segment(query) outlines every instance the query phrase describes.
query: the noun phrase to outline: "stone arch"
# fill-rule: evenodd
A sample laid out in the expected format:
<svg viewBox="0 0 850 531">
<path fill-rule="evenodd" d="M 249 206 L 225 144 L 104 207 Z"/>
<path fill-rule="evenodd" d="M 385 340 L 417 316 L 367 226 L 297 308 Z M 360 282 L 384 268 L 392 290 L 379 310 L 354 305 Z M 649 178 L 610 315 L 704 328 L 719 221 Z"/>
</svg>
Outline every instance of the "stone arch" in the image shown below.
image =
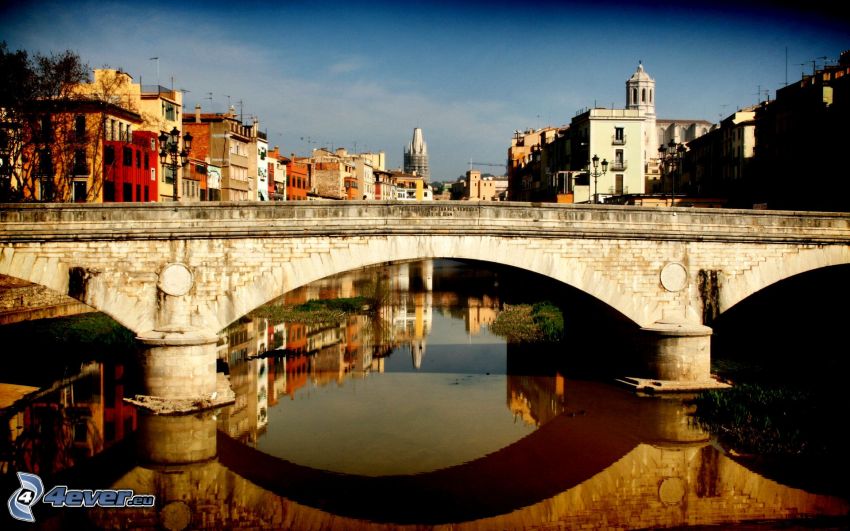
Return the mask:
<svg viewBox="0 0 850 531">
<path fill-rule="evenodd" d="M 137 333 L 153 328 L 150 312 L 138 310 L 150 306 L 140 300 L 128 297 L 117 290 L 101 276 L 99 271 L 66 263 L 55 257 L 44 257 L 31 250 L 16 253 L 13 247 L 6 247 L 0 256 L 0 275 L 4 275 L 46 287 L 58 293 L 65 295 L 107 315 L 126 328 Z"/>
<path fill-rule="evenodd" d="M 748 297 L 775 283 L 795 275 L 822 268 L 838 265 L 845 265 L 850 264 L 850 246 L 825 246 L 800 250 L 799 252 L 763 262 L 739 275 L 729 278 L 722 276 L 719 292 L 719 313 L 723 313 Z"/>
<path fill-rule="evenodd" d="M 604 277 L 601 272 L 579 261 L 564 262 L 555 252 L 526 252 L 540 241 L 488 236 L 437 236 L 416 235 L 368 238 L 358 246 L 353 245 L 282 263 L 272 273 L 256 280 L 253 285 L 242 288 L 215 307 L 215 325 L 219 331 L 242 316 L 293 289 L 331 275 L 385 262 L 438 258 L 478 260 L 514 267 L 543 275 L 583 291 L 613 308 L 638 325 L 645 326 L 654 321 L 652 311 L 656 307 L 636 294 L 624 292 L 619 285 Z"/>
</svg>

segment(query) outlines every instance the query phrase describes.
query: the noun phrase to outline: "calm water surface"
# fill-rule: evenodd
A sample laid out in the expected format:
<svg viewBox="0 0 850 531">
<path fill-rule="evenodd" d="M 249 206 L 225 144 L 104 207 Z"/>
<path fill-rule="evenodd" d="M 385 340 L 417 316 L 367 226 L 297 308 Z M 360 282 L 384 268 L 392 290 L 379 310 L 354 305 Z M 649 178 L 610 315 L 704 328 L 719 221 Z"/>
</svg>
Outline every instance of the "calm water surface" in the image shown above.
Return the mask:
<svg viewBox="0 0 850 531">
<path fill-rule="evenodd" d="M 711 525 L 726 527 L 737 522 L 775 522 L 759 527 L 814 525 L 841 528 L 850 509 L 842 490 L 787 480 L 780 471 L 725 452 L 713 437 L 695 425 L 687 401 L 641 397 L 588 376 L 619 372 L 605 352 L 585 351 L 587 330 L 569 320 L 566 341 L 547 347 L 509 344 L 489 328 L 506 304 L 555 298 L 559 294 L 513 272 L 448 261 L 388 265 L 341 275 L 293 291 L 272 305 L 363 296 L 379 301 L 368 314 L 348 316 L 338 323 L 313 324 L 281 321 L 260 310 L 241 319 L 219 334 L 218 359 L 238 397 L 234 405 L 196 416 L 152 418 L 121 400 L 134 392 L 134 371 L 130 354 L 52 368 L 39 376 L 17 365 L 4 380 L 44 389 L 4 410 L 3 493 L 17 489 L 16 470 L 40 473 L 47 487 L 60 483 L 79 488 L 128 488 L 158 497 L 154 509 L 55 509 L 37 505 L 35 528 L 193 528 L 380 529 L 451 524 L 457 529 L 590 528 L 646 528 Z M 583 363 L 567 363 L 577 351 L 585 352 Z"/>
</svg>

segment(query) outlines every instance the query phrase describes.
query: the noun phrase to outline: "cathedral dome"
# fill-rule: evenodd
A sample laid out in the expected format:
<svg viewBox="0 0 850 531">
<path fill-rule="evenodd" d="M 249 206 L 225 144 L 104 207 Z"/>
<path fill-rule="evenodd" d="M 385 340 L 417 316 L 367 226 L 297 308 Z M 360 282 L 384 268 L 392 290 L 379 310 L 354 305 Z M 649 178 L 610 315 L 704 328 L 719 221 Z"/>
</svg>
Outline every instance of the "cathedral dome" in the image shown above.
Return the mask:
<svg viewBox="0 0 850 531">
<path fill-rule="evenodd" d="M 636 71 L 629 80 L 629 82 L 654 81 L 645 71 L 641 62 L 640 61 Z"/>
</svg>

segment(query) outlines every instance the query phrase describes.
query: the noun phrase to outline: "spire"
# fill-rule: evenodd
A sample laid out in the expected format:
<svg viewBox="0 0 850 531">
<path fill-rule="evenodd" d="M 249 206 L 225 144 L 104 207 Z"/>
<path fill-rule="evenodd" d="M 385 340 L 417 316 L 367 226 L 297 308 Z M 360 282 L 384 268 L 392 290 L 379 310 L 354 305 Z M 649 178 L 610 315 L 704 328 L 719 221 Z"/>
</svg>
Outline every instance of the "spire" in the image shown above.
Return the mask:
<svg viewBox="0 0 850 531">
<path fill-rule="evenodd" d="M 412 142 L 409 145 L 408 149 L 411 154 L 423 155 L 427 153 L 427 146 L 423 138 L 422 129 L 418 127 L 414 129 Z"/>
</svg>

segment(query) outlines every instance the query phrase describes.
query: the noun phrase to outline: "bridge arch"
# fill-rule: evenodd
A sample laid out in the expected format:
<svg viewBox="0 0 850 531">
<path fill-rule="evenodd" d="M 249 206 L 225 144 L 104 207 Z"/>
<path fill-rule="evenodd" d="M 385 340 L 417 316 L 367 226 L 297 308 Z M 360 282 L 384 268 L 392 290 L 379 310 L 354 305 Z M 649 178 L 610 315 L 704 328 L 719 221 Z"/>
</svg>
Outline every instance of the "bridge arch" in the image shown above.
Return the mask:
<svg viewBox="0 0 850 531">
<path fill-rule="evenodd" d="M 6 247 L 0 255 L 0 274 L 42 286 L 69 297 L 105 314 L 126 328 L 137 333 L 153 328 L 151 314 L 139 310 L 148 306 L 147 297 L 156 297 L 156 285 L 147 286 L 138 296 L 131 296 L 115 288 L 114 279 L 103 279 L 98 269 L 75 265 L 67 260 L 61 260 L 57 257 L 44 256 L 34 253 L 15 253 L 14 248 Z M 130 277 L 125 272 L 124 277 Z"/>
<path fill-rule="evenodd" d="M 766 260 L 738 275 L 722 277 L 719 293 L 719 314 L 724 313 L 745 299 L 778 282 L 800 274 L 828 267 L 850 264 L 850 246 L 824 246 L 805 249 L 791 255 L 786 255 L 779 259 Z"/>
<path fill-rule="evenodd" d="M 323 253 L 315 253 L 283 262 L 269 274 L 261 276 L 251 285 L 233 294 L 228 302 L 219 306 L 216 326 L 222 329 L 242 316 L 294 289 L 329 276 L 360 268 L 391 262 L 442 258 L 472 260 L 508 266 L 539 274 L 577 289 L 612 307 L 637 325 L 649 323 L 652 316 L 646 312 L 654 306 L 643 297 L 624 288 L 629 279 L 622 279 L 618 282 L 587 262 L 562 258 L 556 250 L 541 251 L 541 241 L 493 236 L 475 237 L 453 237 L 422 235 L 368 238 L 360 245 L 332 248 Z"/>
</svg>

